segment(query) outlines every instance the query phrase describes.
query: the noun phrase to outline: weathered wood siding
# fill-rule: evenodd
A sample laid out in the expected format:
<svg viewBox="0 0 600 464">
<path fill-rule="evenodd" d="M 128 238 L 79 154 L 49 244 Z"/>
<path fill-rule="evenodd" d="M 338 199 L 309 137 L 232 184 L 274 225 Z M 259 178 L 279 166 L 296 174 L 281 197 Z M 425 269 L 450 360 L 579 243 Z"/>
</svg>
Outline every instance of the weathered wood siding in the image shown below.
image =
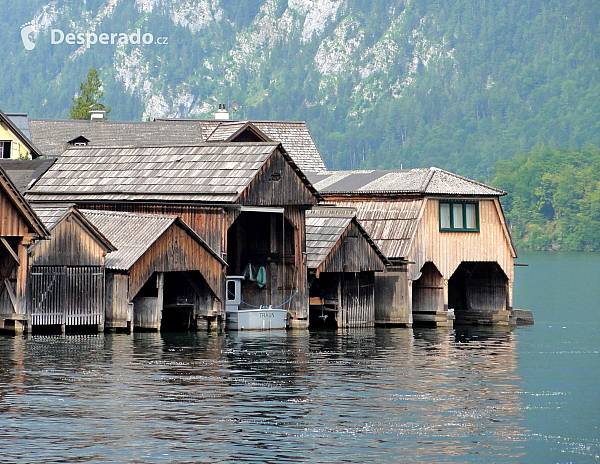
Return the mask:
<svg viewBox="0 0 600 464">
<path fill-rule="evenodd" d="M 412 303 L 409 290 L 408 275 L 408 270 L 406 265 L 388 267 L 385 273 L 376 273 L 374 277 L 375 281 L 375 324 L 382 325 L 408 325 L 412 324 Z"/>
<path fill-rule="evenodd" d="M 325 260 L 317 271 L 332 272 L 352 272 L 375 271 L 385 271 L 385 264 L 366 240 L 354 222 L 350 222 L 348 227 Z"/>
<path fill-rule="evenodd" d="M 375 322 L 374 272 L 362 272 L 360 273 L 344 273 L 342 281 L 342 308 L 347 311 L 347 327 L 373 327 Z"/>
<path fill-rule="evenodd" d="M 478 199 L 480 228 L 479 232 L 439 232 L 439 199 L 428 198 L 425 203 L 422 217 L 409 258 L 416 263 L 411 264 L 409 270 L 409 276 L 412 281 L 418 279 L 420 270 L 427 261 L 432 262 L 447 281 L 454 273 L 462 261 L 497 262 L 512 283 L 514 276 L 514 260 L 508 238 L 501 219 L 498 199 Z"/>
<path fill-rule="evenodd" d="M 100 266 L 32 266 L 30 270 L 30 297 L 27 310 L 31 325 L 52 325 L 61 324 L 73 326 L 78 325 L 104 325 L 104 268 Z"/>
<path fill-rule="evenodd" d="M 223 265 L 201 245 L 197 242 L 184 230 L 174 223 L 144 254 L 130 269 L 129 292 L 129 299 L 134 297 L 154 272 L 188 271 L 199 270 L 216 297 L 224 301 L 225 277 L 225 270 Z"/>
<path fill-rule="evenodd" d="M 444 279 L 435 266 L 431 262 L 427 262 L 422 269 L 421 277 L 412 283 L 412 291 L 413 299 L 412 306 L 413 316 L 417 321 L 417 314 L 422 313 L 435 313 L 439 311 L 444 311 Z"/>
<path fill-rule="evenodd" d="M 267 161 L 253 180 L 243 193 L 237 203 L 242 205 L 271 206 L 280 206 L 317 205 L 317 199 L 300 177 L 291 167 L 280 152 L 276 151 Z"/>
<path fill-rule="evenodd" d="M 12 202 L 6 194 L 0 188 L 0 236 L 25 236 L 29 231 L 27 224 L 23 219 L 21 213 L 17 210 Z"/>
<path fill-rule="evenodd" d="M 30 264 L 41 266 L 104 266 L 106 251 L 105 246 L 100 244 L 97 238 L 90 234 L 85 226 L 75 216 L 70 215 L 52 230 L 50 240 L 42 240 L 37 242 L 30 251 Z"/>
<path fill-rule="evenodd" d="M 286 207 L 285 216 L 294 229 L 293 246 L 294 261 L 293 266 L 286 267 L 287 274 L 285 280 L 291 282 L 293 291 L 298 291 L 298 294 L 290 301 L 288 309 L 293 318 L 304 319 L 308 318 L 309 299 L 308 286 L 308 279 L 306 261 L 306 238 L 305 211 L 303 208 L 295 206 Z"/>
<path fill-rule="evenodd" d="M 129 276 L 125 273 L 110 271 L 106 271 L 105 298 L 105 324 L 107 329 L 118 328 L 126 328 L 128 322 L 131 322 L 132 312 L 128 295 Z"/>
</svg>

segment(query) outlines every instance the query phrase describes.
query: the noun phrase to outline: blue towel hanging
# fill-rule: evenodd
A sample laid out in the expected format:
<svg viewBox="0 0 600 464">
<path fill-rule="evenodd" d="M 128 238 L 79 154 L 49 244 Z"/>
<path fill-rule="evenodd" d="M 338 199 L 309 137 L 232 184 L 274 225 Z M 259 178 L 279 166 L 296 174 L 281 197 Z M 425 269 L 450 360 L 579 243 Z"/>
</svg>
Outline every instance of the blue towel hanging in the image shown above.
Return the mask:
<svg viewBox="0 0 600 464">
<path fill-rule="evenodd" d="M 261 266 L 258 271 L 256 278 L 257 283 L 259 287 L 259 288 L 263 288 L 266 286 L 267 282 L 267 275 L 266 270 L 264 266 Z"/>
</svg>

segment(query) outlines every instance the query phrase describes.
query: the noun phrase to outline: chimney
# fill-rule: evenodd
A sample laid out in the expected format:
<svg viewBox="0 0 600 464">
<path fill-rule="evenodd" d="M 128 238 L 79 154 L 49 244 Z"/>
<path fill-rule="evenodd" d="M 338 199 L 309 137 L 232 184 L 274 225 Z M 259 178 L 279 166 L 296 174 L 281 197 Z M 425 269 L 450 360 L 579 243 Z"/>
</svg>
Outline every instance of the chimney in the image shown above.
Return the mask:
<svg viewBox="0 0 600 464">
<path fill-rule="evenodd" d="M 90 115 L 90 121 L 104 121 L 106 113 L 106 111 L 104 110 L 91 110 L 89 111 Z"/>
<path fill-rule="evenodd" d="M 218 120 L 229 120 L 229 113 L 226 109 L 225 104 L 219 104 L 219 108 L 217 112 L 215 114 L 215 119 Z"/>
</svg>

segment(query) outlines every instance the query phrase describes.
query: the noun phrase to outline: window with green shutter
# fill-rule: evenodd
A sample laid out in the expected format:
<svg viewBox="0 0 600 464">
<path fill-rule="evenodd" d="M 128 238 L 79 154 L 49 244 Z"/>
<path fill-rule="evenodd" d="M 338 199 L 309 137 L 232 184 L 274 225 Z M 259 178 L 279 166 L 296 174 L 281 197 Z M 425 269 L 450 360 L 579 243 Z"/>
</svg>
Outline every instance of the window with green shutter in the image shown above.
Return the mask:
<svg viewBox="0 0 600 464">
<path fill-rule="evenodd" d="M 479 232 L 479 215 L 478 202 L 469 201 L 440 201 L 439 206 L 439 225 L 440 231 L 467 232 Z"/>
</svg>

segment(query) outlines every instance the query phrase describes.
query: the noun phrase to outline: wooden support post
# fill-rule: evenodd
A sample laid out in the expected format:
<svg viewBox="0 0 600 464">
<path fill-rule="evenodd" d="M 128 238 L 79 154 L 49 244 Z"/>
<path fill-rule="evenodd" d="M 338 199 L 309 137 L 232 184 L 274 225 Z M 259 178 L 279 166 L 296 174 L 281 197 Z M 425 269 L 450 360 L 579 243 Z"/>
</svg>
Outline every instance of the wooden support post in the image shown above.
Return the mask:
<svg viewBox="0 0 600 464">
<path fill-rule="evenodd" d="M 15 260 L 17 265 L 20 265 L 19 257 L 18 256 L 4 237 L 0 237 L 0 241 L 8 251 L 10 255 Z"/>
</svg>

